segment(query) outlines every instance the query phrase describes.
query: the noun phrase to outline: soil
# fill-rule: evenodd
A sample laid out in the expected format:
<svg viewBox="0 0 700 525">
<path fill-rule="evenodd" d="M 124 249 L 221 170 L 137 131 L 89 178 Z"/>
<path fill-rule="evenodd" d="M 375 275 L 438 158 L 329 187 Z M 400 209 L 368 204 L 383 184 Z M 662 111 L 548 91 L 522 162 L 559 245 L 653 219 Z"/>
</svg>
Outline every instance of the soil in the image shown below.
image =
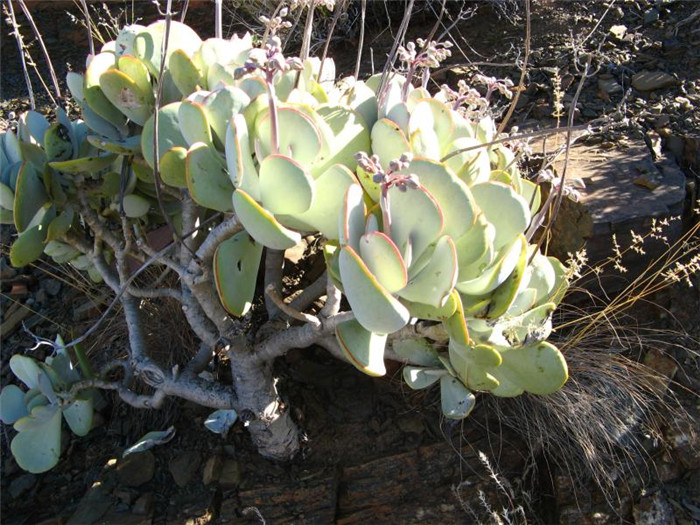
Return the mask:
<svg viewBox="0 0 700 525">
<path fill-rule="evenodd" d="M 627 325 L 655 342 L 637 356 L 670 380 L 665 397 L 692 414 L 690 420 L 671 421 L 664 440 L 649 439 L 645 468 L 629 474 L 617 500 L 608 501 L 592 482 L 582 485 L 569 482 L 570 475 L 539 450 L 529 450 L 526 439 L 481 402 L 471 417 L 460 424 L 440 419 L 437 391 L 412 392 L 402 382 L 399 367 L 390 365 L 386 378 L 368 378 L 319 349 L 294 350 L 276 364 L 284 397 L 305 434 L 302 453 L 288 464 L 265 460 L 252 447 L 244 425 L 238 422 L 226 438 L 207 432 L 202 423 L 210 411 L 187 403 L 169 401 L 164 409 L 144 413 L 107 394 L 93 430 L 84 439 L 65 434 L 65 449 L 58 466 L 46 474 L 30 475 L 20 470 L 9 452 L 13 428 L 2 425 L 2 520 L 5 523 L 696 523 L 700 521 L 700 454 L 690 428 L 697 427 L 700 346 L 700 279 L 692 289 L 680 284 L 655 295 L 628 312 Z M 646 141 L 652 150 L 674 160 L 685 171 L 689 193 L 697 191 L 700 170 L 700 20 L 695 2 L 637 0 L 613 5 L 587 47 L 596 50 L 595 66 L 600 69 L 583 86 L 576 123 L 613 115 L 623 101 L 625 127 L 618 126 L 588 140 L 613 144 L 636 137 Z M 42 338 L 83 333 L 99 316 L 107 291 L 45 261 L 18 272 L 10 268 L 6 255 L 12 232 L 3 228 L 0 305 L 4 316 L 1 351 L 3 385 L 13 380 L 7 362 L 18 351 L 43 358 L 43 346 L 29 352 L 33 341 L 21 324 Z M 532 14 L 532 50 L 525 88 L 511 123 L 522 128 L 555 125 L 553 80 L 557 71 L 567 105 L 576 89 L 577 78 L 571 35 L 585 35 L 594 28 L 609 4 L 535 1 Z M 450 66 L 437 75 L 437 82 L 454 86 L 460 77 L 471 83 L 475 72 L 511 78 L 517 86 L 522 55 L 524 11 L 514 3 L 474 4 L 475 14 L 458 23 L 452 33 L 463 53 L 455 50 Z M 82 29 L 65 12 L 76 12 L 71 2 L 39 2 L 31 8 L 47 43 L 60 80 L 69 69 L 81 70 L 87 47 Z M 161 301 L 149 303 L 154 353 L 164 363 L 177 364 L 188 356 L 192 335 L 182 331 L 176 306 Z M 20 112 L 29 108 L 15 45 L 5 25 L 2 34 L 1 127 L 11 126 Z M 372 1 L 365 48 L 380 68 L 402 10 Z M 116 316 L 86 343 L 86 351 L 95 362 L 124 353 L 125 330 Z M 340 73 L 351 72 L 357 45 L 358 2 L 352 4 L 342 33 L 330 45 Z M 121 459 L 122 452 L 146 432 L 175 426 L 175 439 L 150 451 Z M 434 21 L 429 2 L 421 5 L 409 28 L 409 38 L 425 37 Z M 210 6 L 193 1 L 188 17 L 202 36 L 211 36 Z M 638 90 L 641 71 L 670 74 L 661 88 Z M 135 2 L 136 15 L 146 21 L 155 19 L 150 2 Z M 225 363 L 219 363 L 210 372 L 225 382 L 229 373 Z M 39 108 L 50 109 L 50 101 L 36 86 Z M 110 2 L 113 13 L 132 2 Z M 36 45 L 30 50 L 45 75 Z M 372 72 L 370 60 L 364 60 L 361 73 Z M 231 22 L 229 32 L 243 30 Z M 503 111 L 507 100 L 496 101 Z M 653 149 L 657 136 L 662 147 Z"/>
</svg>

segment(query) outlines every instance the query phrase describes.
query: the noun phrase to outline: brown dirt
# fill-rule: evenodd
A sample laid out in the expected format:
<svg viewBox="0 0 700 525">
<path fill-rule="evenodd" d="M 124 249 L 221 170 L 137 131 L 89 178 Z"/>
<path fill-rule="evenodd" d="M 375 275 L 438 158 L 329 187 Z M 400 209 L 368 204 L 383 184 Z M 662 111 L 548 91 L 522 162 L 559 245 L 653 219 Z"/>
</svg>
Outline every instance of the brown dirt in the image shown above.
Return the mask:
<svg viewBox="0 0 700 525">
<path fill-rule="evenodd" d="M 486 411 L 484 402 L 465 423 L 456 424 L 440 420 L 437 392 L 409 392 L 395 367 L 382 379 L 368 378 L 317 349 L 292 352 L 277 364 L 285 396 L 306 435 L 303 453 L 287 465 L 264 460 L 253 451 L 245 428 L 239 422 L 225 440 L 205 430 L 202 423 L 209 411 L 173 400 L 161 411 L 146 413 L 129 408 L 111 396 L 99 416 L 100 424 L 84 439 L 66 435 L 67 446 L 60 464 L 49 473 L 31 477 L 19 470 L 8 451 L 13 430 L 2 426 L 2 518 L 4 523 L 59 523 L 78 512 L 105 508 L 100 523 L 257 523 L 254 506 L 269 523 L 418 523 L 483 523 L 491 519 L 479 496 L 497 512 L 523 505 L 529 520 L 545 523 L 634 523 L 633 505 L 642 510 L 654 502 L 649 494 L 660 495 L 680 524 L 700 519 L 699 467 L 696 449 L 678 449 L 658 442 L 648 450 L 656 470 L 641 476 L 633 491 L 611 509 L 592 485 L 588 493 L 571 493 L 560 470 L 539 455 L 540 477 L 531 476 L 530 453 L 521 439 Z M 633 91 L 626 106 L 631 126 L 602 138 L 613 142 L 624 135 L 657 131 L 692 182 L 698 175 L 699 69 L 698 22 L 682 24 L 695 10 L 694 2 L 659 2 L 659 21 L 644 24 L 644 15 L 656 3 L 639 0 L 616 7 L 601 27 L 604 33 L 614 24 L 626 24 L 630 38 L 604 44 L 600 74 L 609 74 L 627 89 L 632 75 L 644 69 L 666 71 L 678 77 L 677 85 L 646 93 Z M 575 89 L 572 57 L 566 46 L 572 32 L 579 36 L 594 26 L 605 8 L 601 3 L 535 2 L 533 17 L 532 67 L 514 124 L 552 123 L 552 75 L 557 67 L 568 94 Z M 97 300 L 105 291 L 95 286 L 76 286 L 52 265 L 41 263 L 10 278 L 3 276 L 0 304 L 6 320 L 10 311 L 29 310 L 24 323 L 39 336 L 83 332 L 97 316 L 100 308 L 86 308 L 85 290 Z M 639 326 L 655 328 L 667 355 L 679 366 L 673 391 L 687 409 L 697 411 L 700 292 L 676 286 L 630 314 Z M 474 17 L 459 24 L 460 45 L 472 61 L 508 64 L 512 66 L 478 66 L 481 71 L 518 80 L 518 70 L 511 65 L 522 50 L 523 18 L 511 22 L 499 11 L 483 6 Z M 83 32 L 63 13 L 71 5 L 48 8 L 45 2 L 35 13 L 62 80 L 69 69 L 80 70 L 87 47 Z M 154 472 L 138 487 L 129 486 L 137 474 L 120 475 L 112 460 L 146 431 L 164 429 L 173 424 L 178 434 L 169 445 L 153 448 Z M 28 104 L 14 44 L 3 25 L 0 125 L 8 125 Z M 586 84 L 579 118 L 583 121 L 612 113 L 623 95 L 600 96 L 597 77 Z M 116 319 L 91 340 L 88 350 L 95 359 L 123 351 L 123 328 Z M 372 47 L 376 65 L 392 39 L 381 9 L 371 20 L 366 50 Z M 2 384 L 10 380 L 8 357 L 29 347 L 32 340 L 20 329 L 2 335 Z M 341 72 L 353 69 L 357 31 L 348 31 L 332 45 Z M 185 487 L 176 486 L 168 465 L 186 455 L 198 464 Z M 189 17 L 204 35 L 211 34 L 207 6 L 193 4 Z M 411 24 L 411 37 L 425 36 L 433 22 L 426 8 Z M 186 345 L 174 339 L 161 343 L 167 360 L 186 355 Z M 501 490 L 476 454 L 483 450 L 509 488 Z M 474 68 L 446 70 L 439 82 L 456 83 L 456 78 L 471 78 Z M 137 14 L 147 20 L 154 16 L 150 3 L 136 2 Z M 224 476 L 205 486 L 205 470 L 223 468 Z M 9 230 L 3 229 L 2 248 L 9 246 Z M 401 16 L 389 12 L 395 29 Z M 86 310 L 86 316 L 76 321 L 75 311 Z M 224 363 L 216 371 L 226 380 Z M 465 60 L 455 52 L 454 65 Z M 75 522 L 88 523 L 87 513 Z M 369 61 L 363 62 L 363 72 L 369 72 Z M 522 17 L 522 10 L 507 13 Z M 163 325 L 161 334 L 173 328 Z"/>
</svg>

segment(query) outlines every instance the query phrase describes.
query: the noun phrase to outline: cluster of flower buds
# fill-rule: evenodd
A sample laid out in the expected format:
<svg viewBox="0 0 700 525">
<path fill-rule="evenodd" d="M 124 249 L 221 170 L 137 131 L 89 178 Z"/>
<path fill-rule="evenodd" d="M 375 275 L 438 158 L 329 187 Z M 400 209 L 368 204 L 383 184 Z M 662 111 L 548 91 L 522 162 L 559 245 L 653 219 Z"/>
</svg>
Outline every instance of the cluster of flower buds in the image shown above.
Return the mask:
<svg viewBox="0 0 700 525">
<path fill-rule="evenodd" d="M 488 101 L 475 89 L 467 85 L 466 81 L 462 79 L 458 81 L 458 91 L 454 90 L 447 85 L 442 85 L 441 89 L 447 101 L 452 102 L 454 110 L 467 114 L 471 114 L 482 115 L 487 109 L 489 105 Z"/>
<path fill-rule="evenodd" d="M 263 15 L 259 17 L 259 19 L 267 29 L 268 33 L 271 35 L 275 35 L 282 29 L 288 29 L 292 27 L 292 22 L 285 20 L 285 19 L 289 12 L 288 8 L 284 7 L 279 11 L 278 15 L 272 18 Z"/>
<path fill-rule="evenodd" d="M 406 191 L 407 188 L 416 189 L 419 187 L 419 181 L 417 175 L 413 174 L 399 174 L 395 172 L 405 170 L 409 167 L 412 160 L 412 155 L 408 152 L 401 155 L 401 158 L 390 161 L 388 170 L 384 172 L 381 166 L 377 154 L 370 157 L 364 152 L 358 152 L 355 157 L 360 167 L 366 172 L 371 175 L 374 183 L 381 184 L 384 190 L 388 190 L 390 187 L 395 186 L 401 191 Z"/>
<path fill-rule="evenodd" d="M 566 179 L 563 190 L 563 196 L 567 197 L 575 202 L 579 202 L 581 199 L 581 190 L 585 189 L 585 184 L 583 180 L 579 178 L 572 178 L 570 179 Z M 552 188 L 552 193 L 557 193 L 561 184 L 561 177 L 556 177 L 551 169 L 545 169 L 539 173 L 536 179 L 537 183 L 541 183 L 546 182 L 551 184 Z"/>
<path fill-rule="evenodd" d="M 452 43 L 448 41 L 442 42 L 432 41 L 428 41 L 418 38 L 415 43 L 411 42 L 407 43 L 406 47 L 400 46 L 397 51 L 400 60 L 406 64 L 414 70 L 418 67 L 429 68 L 437 68 L 441 62 L 451 56 L 451 51 Z M 417 42 L 418 48 L 416 46 Z"/>
<path fill-rule="evenodd" d="M 484 98 L 488 101 L 491 95 L 494 91 L 497 91 L 510 100 L 513 96 L 512 89 L 514 85 L 510 79 L 500 79 L 480 74 L 475 75 L 475 80 L 487 86 L 487 92 Z"/>
<path fill-rule="evenodd" d="M 321 6 L 327 7 L 326 8 L 331 11 L 335 8 L 335 0 L 292 0 L 290 4 L 290 8 L 294 10 L 298 8 L 307 8 L 312 6 L 316 7 Z"/>
<path fill-rule="evenodd" d="M 274 34 L 268 41 L 263 49 L 259 48 L 251 50 L 248 59 L 242 68 L 237 69 L 235 75 L 237 79 L 246 74 L 259 70 L 263 71 L 269 76 L 273 76 L 278 72 L 286 72 L 292 70 L 303 70 L 303 65 L 301 61 L 298 57 L 285 58 L 282 52 L 281 40 Z"/>
</svg>

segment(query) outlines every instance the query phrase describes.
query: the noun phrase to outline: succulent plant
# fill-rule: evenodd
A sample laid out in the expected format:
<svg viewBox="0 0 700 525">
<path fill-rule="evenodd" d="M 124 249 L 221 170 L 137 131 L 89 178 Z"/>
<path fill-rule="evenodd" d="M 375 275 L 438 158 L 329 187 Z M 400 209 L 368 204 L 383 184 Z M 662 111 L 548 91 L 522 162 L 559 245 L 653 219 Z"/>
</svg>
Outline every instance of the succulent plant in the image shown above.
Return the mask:
<svg viewBox="0 0 700 525">
<path fill-rule="evenodd" d="M 464 418 L 474 406 L 475 392 L 487 391 L 500 396 L 554 393 L 567 379 L 566 362 L 557 348 L 546 341 L 551 331 L 551 315 L 567 287 L 564 266 L 528 242 L 542 203 L 538 186 L 520 174 L 514 154 L 504 143 L 490 144 L 497 134 L 491 117 L 470 118 L 459 104 L 474 104 L 473 92 L 430 94 L 425 87 L 413 87 L 412 74 L 434 65 L 450 53 L 447 47 L 428 41 L 402 51 L 409 73 L 336 81 L 333 60 L 284 58 L 279 39 L 273 34 L 261 49 L 254 47 L 250 36 L 202 40 L 187 26 L 172 21 L 166 55 L 162 55 L 166 22 L 127 27 L 88 61 L 85 74 L 69 73 L 67 82 L 83 118 L 72 122 L 61 109 L 54 124 L 33 111 L 22 116 L 17 133 L 1 134 L 0 220 L 13 221 L 19 234 L 10 251 L 14 266 L 29 264 L 45 253 L 99 278 L 105 274 L 93 265 L 93 256 L 107 263 L 133 255 L 152 231 L 166 223 L 182 234 L 184 203 L 195 203 L 198 221 L 218 212 L 235 218 L 242 227 L 217 243 L 210 266 L 195 277 L 212 280 L 222 307 L 230 314 L 241 317 L 251 309 L 264 250 L 287 250 L 309 234 L 323 237 L 328 276 L 346 297 L 355 318 L 338 324 L 334 335 L 348 360 L 365 373 L 383 375 L 386 344 L 409 363 L 403 375 L 411 388 L 425 388 L 439 381 L 445 416 Z M 18 389 L 6 390 L 11 416 L 39 419 L 54 430 L 60 408 L 46 392 L 40 407 L 18 404 Z M 54 390 L 70 383 L 60 375 L 55 383 L 46 365 L 21 356 L 14 362 L 32 372 L 19 376 L 31 390 L 39 388 L 38 370 L 51 380 Z M 104 243 L 105 233 L 87 251 L 76 239 L 91 239 L 94 229 L 119 233 L 120 240 Z"/>
<path fill-rule="evenodd" d="M 0 419 L 4 424 L 13 425 L 17 433 L 11 443 L 11 451 L 20 467 L 32 473 L 40 473 L 49 470 L 58 462 L 61 452 L 61 420 L 65 420 L 72 432 L 79 436 L 84 436 L 91 430 L 93 417 L 95 392 L 91 390 L 84 390 L 75 396 L 68 395 L 72 385 L 81 379 L 81 373 L 73 365 L 59 336 L 56 342 L 58 349 L 55 355 L 49 357 L 43 362 L 21 355 L 13 355 L 9 362 L 12 372 L 27 387 L 26 392 L 13 384 L 5 386 L 0 394 Z"/>
</svg>

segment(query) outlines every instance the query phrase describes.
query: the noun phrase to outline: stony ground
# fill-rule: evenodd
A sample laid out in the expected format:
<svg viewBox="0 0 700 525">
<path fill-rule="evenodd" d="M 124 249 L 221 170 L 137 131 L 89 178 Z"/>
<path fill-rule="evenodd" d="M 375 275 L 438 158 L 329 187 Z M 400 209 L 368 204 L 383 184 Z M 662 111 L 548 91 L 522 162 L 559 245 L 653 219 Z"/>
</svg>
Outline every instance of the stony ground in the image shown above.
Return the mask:
<svg viewBox="0 0 700 525">
<path fill-rule="evenodd" d="M 628 475 L 617 499 L 607 500 L 591 485 L 574 489 L 566 472 L 536 452 L 534 461 L 522 438 L 482 407 L 464 424 L 452 425 L 439 419 L 435 393 L 408 393 L 395 367 L 384 379 L 369 379 L 315 349 L 294 352 L 278 365 L 284 390 L 307 437 L 303 454 L 289 465 L 264 461 L 251 449 L 245 429 L 238 424 L 226 440 L 205 431 L 201 423 L 209 412 L 177 401 L 152 414 L 133 410 L 110 397 L 87 439 L 66 438 L 62 462 L 51 472 L 37 476 L 21 472 L 8 452 L 13 429 L 2 427 L 2 518 L 4 523 L 155 523 L 260 522 L 260 515 L 269 523 L 446 523 L 523 522 L 520 507 L 529 521 L 545 523 L 697 523 L 700 519 L 700 456 L 690 421 L 668 426 L 662 440 L 648 438 L 646 463 Z M 512 122 L 524 130 L 565 125 L 554 113 L 559 89 L 568 108 L 581 76 L 576 69 L 582 52 L 594 52 L 593 70 L 584 85 L 574 123 L 603 122 L 603 130 L 579 140 L 572 153 L 569 170 L 589 183 L 582 205 L 566 209 L 558 225 L 563 241 L 552 249 L 565 253 L 587 238 L 591 257 L 601 260 L 609 255 L 611 232 L 622 238 L 632 229 L 639 232 L 649 228 L 652 219 L 685 214 L 685 222 L 674 221 L 668 235 L 677 235 L 688 225 L 692 200 L 697 198 L 700 160 L 700 19 L 695 2 L 637 0 L 615 3 L 579 52 L 572 45 L 572 34 L 580 40 L 595 27 L 610 3 L 536 2 L 533 7 L 531 67 Z M 7 362 L 13 353 L 26 351 L 31 342 L 22 326 L 42 336 L 80 334 L 96 320 L 107 296 L 106 291 L 46 262 L 18 272 L 0 258 L 2 384 L 11 379 Z M 675 382 L 659 386 L 698 421 L 700 326 L 700 280 L 691 288 L 679 286 L 655 295 L 628 313 L 627 326 L 652 341 L 637 358 Z M 519 81 L 515 61 L 523 59 L 523 9 L 495 10 L 475 4 L 477 14 L 459 23 L 452 32 L 462 50 L 435 80 L 453 85 L 461 78 L 471 81 L 476 71 Z M 62 78 L 68 66 L 80 70 L 85 44 L 79 28 L 69 22 L 62 9 L 38 9 L 37 16 Z M 5 30 L 2 36 L 2 92 L 0 126 L 11 125 L 18 112 L 28 107 L 12 41 Z M 188 354 L 189 335 L 177 330 L 177 309 L 166 303 L 152 303 L 154 350 L 174 362 Z M 85 348 L 97 361 L 123 352 L 124 329 L 115 317 Z M 171 444 L 122 460 L 121 452 L 147 431 L 172 426 L 177 434 Z M 374 4 L 367 41 L 377 64 L 391 40 L 386 11 Z M 346 30 L 331 47 L 343 71 L 353 69 L 357 30 Z M 532 144 L 535 166 L 562 144 L 562 135 Z M 425 6 L 409 29 L 412 38 L 424 36 L 434 19 Z M 633 271 L 655 254 L 651 245 L 645 257 L 628 255 L 624 262 Z M 207 13 L 194 6 L 189 18 L 208 32 Z M 11 232 L 4 228 L 1 241 L 4 251 L 11 241 Z M 153 14 L 142 2 L 136 8 L 143 17 Z M 350 27 L 358 7 L 351 7 L 346 25 Z M 227 379 L 224 363 L 215 372 Z M 365 60 L 362 72 L 369 72 L 372 64 Z M 615 278 L 605 288 L 619 288 Z M 399 16 L 389 9 L 395 27 Z"/>
</svg>

